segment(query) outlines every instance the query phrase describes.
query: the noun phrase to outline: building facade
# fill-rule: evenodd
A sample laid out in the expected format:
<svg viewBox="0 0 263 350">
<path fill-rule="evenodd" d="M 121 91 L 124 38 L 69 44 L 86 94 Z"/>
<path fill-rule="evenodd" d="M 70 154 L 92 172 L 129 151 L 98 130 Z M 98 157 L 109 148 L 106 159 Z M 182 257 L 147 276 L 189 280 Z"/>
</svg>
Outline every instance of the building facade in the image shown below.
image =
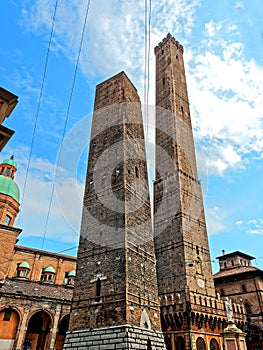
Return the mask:
<svg viewBox="0 0 263 350">
<path fill-rule="evenodd" d="M 247 322 L 246 332 L 247 334 L 247 346 L 249 350 L 263 350 L 263 271 L 253 266 L 252 263 L 253 257 L 238 251 L 226 254 L 222 250 L 222 255 L 218 257 L 220 268 L 219 272 L 214 275 L 215 287 L 217 292 L 223 297 L 228 297 L 237 302 L 243 305 L 246 314 Z"/>
<path fill-rule="evenodd" d="M 14 131 L 2 125 L 6 118 L 8 118 L 17 104 L 18 102 L 18 97 L 9 91 L 1 87 L 0 88 L 0 151 L 2 151 L 4 147 L 7 143 L 14 133 Z"/>
<path fill-rule="evenodd" d="M 18 237 L 22 230 L 13 226 L 19 210 L 19 189 L 14 180 L 17 166 L 13 156 L 0 163 L 0 243 L 1 247 L 0 256 L 0 350 L 26 349 L 39 350 L 62 349 L 69 322 L 69 318 L 75 274 L 76 258 L 68 256 L 30 248 L 17 245 Z"/>
</svg>

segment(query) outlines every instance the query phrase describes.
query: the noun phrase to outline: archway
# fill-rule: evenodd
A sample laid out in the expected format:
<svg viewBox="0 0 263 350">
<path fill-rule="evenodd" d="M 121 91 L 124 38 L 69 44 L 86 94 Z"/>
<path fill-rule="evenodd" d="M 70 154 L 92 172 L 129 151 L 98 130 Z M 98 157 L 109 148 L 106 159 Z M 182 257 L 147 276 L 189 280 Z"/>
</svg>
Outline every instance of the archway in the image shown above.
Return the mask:
<svg viewBox="0 0 263 350">
<path fill-rule="evenodd" d="M 206 350 L 206 345 L 204 339 L 200 337 L 198 337 L 196 341 L 196 346 L 197 350 Z"/>
<path fill-rule="evenodd" d="M 50 330 L 51 326 L 51 319 L 50 315 L 46 312 L 42 311 L 39 311 L 32 315 L 29 321 L 26 335 L 25 342 L 29 347 L 30 345 L 30 350 L 44 350 L 48 349 L 49 337 Z"/>
<path fill-rule="evenodd" d="M 212 338 L 210 342 L 210 350 L 219 350 L 219 345 L 216 339 Z"/>
<path fill-rule="evenodd" d="M 171 342 L 170 338 L 166 336 L 167 337 L 164 337 L 166 348 L 168 350 L 172 350 Z"/>
<path fill-rule="evenodd" d="M 13 346 L 16 338 L 17 332 L 17 328 L 19 324 L 19 319 L 20 321 L 19 315 L 17 311 L 11 308 L 6 308 L 0 312 L 0 348 L 9 349 L 13 349 Z"/>
<path fill-rule="evenodd" d="M 184 350 L 185 348 L 185 342 L 183 337 L 181 336 L 180 336 L 176 338 L 176 350 Z"/>
<path fill-rule="evenodd" d="M 67 330 L 68 332 L 69 322 L 69 315 L 65 315 L 61 320 L 59 324 L 58 331 L 56 339 L 55 350 L 62 350 L 65 340 Z"/>
</svg>

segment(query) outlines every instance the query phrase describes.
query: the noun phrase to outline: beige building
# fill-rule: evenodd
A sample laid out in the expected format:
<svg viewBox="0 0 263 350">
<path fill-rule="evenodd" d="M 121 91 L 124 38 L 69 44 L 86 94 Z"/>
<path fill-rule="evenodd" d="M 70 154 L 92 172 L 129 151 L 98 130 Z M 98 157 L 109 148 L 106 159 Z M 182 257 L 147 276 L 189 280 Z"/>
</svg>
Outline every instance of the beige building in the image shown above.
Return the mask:
<svg viewBox="0 0 263 350">
<path fill-rule="evenodd" d="M 14 226 L 16 217 L 19 212 L 20 202 L 19 188 L 15 182 L 15 173 L 18 167 L 13 156 L 0 163 L 0 287 L 0 350 L 27 349 L 43 350 L 52 349 L 62 349 L 66 332 L 68 328 L 70 310 L 75 273 L 76 258 L 21 246 L 17 245 L 18 237 L 22 230 Z M 10 114 L 18 102 L 17 96 L 0 87 L 0 149 L 1 151 L 14 132 L 1 124 Z"/>
</svg>

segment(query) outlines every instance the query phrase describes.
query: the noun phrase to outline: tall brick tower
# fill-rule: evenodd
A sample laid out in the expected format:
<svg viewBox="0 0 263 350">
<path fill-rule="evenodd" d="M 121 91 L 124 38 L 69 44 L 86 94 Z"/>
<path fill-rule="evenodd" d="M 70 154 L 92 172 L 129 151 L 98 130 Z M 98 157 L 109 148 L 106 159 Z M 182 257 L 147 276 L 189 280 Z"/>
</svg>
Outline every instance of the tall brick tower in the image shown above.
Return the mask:
<svg viewBox="0 0 263 350">
<path fill-rule="evenodd" d="M 156 273 L 156 265 L 152 227 L 143 127 L 140 101 L 136 90 L 123 71 L 115 76 L 97 86 L 94 109 L 84 201 L 80 241 L 77 262 L 77 273 L 74 291 L 69 333 L 66 340 L 65 348 L 72 346 L 77 349 L 165 349 L 160 322 L 160 312 Z"/>
<path fill-rule="evenodd" d="M 223 343 L 219 336 L 222 329 L 222 325 L 226 320 L 223 303 L 216 298 L 211 266 L 209 248 L 200 182 L 198 178 L 190 113 L 183 57 L 183 47 L 170 34 L 155 48 L 156 62 L 156 180 L 154 184 L 154 212 L 155 248 L 157 263 L 157 271 L 159 295 L 161 299 L 161 309 L 162 325 L 166 338 L 167 348 L 180 350 L 193 349 L 203 350 L 209 348 L 211 339 L 219 346 Z"/>
</svg>

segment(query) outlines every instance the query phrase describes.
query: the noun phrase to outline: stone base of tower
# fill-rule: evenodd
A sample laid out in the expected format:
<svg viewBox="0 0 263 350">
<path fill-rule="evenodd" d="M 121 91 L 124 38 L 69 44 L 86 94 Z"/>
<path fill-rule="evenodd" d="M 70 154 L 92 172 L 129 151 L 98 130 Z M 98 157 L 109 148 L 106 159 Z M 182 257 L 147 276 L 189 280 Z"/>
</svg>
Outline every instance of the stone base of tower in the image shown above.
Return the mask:
<svg viewBox="0 0 263 350">
<path fill-rule="evenodd" d="M 96 329 L 75 331 L 68 332 L 63 349 L 68 349 L 81 350 L 88 349 L 97 350 L 108 349 L 106 350 L 115 349 L 127 350 L 134 349 L 143 349 L 166 350 L 163 333 L 143 328 L 130 326 L 131 325 L 123 325 L 119 326 Z"/>
</svg>

